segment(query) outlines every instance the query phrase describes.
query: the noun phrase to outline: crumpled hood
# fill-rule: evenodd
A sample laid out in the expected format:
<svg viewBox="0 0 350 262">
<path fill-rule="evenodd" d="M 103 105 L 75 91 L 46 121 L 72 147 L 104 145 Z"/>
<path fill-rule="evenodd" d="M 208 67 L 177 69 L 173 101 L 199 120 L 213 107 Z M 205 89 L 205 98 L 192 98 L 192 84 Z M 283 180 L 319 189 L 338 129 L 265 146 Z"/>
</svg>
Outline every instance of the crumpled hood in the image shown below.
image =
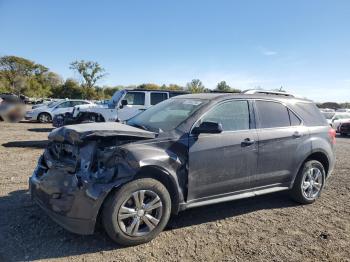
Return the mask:
<svg viewBox="0 0 350 262">
<path fill-rule="evenodd" d="M 151 139 L 156 137 L 156 133 L 151 132 L 123 124 L 115 122 L 104 122 L 102 123 L 91 123 L 74 125 L 70 125 L 58 128 L 54 130 L 50 133 L 48 137 L 50 141 L 62 142 L 66 141 L 72 144 L 77 144 L 81 143 L 86 139 L 94 137 L 109 137 L 114 136 L 133 137 Z"/>
</svg>

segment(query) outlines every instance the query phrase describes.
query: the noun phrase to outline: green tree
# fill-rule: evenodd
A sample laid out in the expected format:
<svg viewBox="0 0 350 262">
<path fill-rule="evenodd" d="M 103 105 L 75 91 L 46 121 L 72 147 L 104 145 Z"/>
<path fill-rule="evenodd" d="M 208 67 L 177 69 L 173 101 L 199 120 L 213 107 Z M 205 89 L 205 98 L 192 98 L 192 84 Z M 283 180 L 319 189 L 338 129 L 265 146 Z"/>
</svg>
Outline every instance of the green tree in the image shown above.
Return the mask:
<svg viewBox="0 0 350 262">
<path fill-rule="evenodd" d="M 2 78 L 6 79 L 12 92 L 19 93 L 22 91 L 24 85 L 25 79 L 33 74 L 40 69 L 46 68 L 40 65 L 36 65 L 34 62 L 27 59 L 15 56 L 2 56 L 0 59 L 0 69 Z"/>
<path fill-rule="evenodd" d="M 186 84 L 186 88 L 189 92 L 194 93 L 201 93 L 205 92 L 205 87 L 199 79 L 193 79 L 192 81 Z"/>
<path fill-rule="evenodd" d="M 170 85 L 165 88 L 168 90 L 180 91 L 184 90 L 184 87 L 181 86 L 176 84 L 168 84 Z"/>
<path fill-rule="evenodd" d="M 233 88 L 228 85 L 225 81 L 222 81 L 218 83 L 216 88 L 215 91 L 222 92 L 226 92 L 239 93 L 242 91 L 239 89 Z"/>
<path fill-rule="evenodd" d="M 80 60 L 81 61 L 75 61 L 70 64 L 70 69 L 71 69 L 79 73 L 83 80 L 82 85 L 83 88 L 87 89 L 84 93 L 89 94 L 93 93 L 93 91 L 88 89 L 93 89 L 97 81 L 101 79 L 106 75 L 105 70 L 104 68 L 100 66 L 97 62 Z"/>
<path fill-rule="evenodd" d="M 144 83 L 136 87 L 139 89 L 143 89 L 158 90 L 162 88 L 158 85 L 153 83 Z"/>
<path fill-rule="evenodd" d="M 231 87 L 225 82 L 227 81 L 222 81 L 218 83 L 216 89 L 218 91 L 225 92 L 229 92 L 231 91 Z"/>
<path fill-rule="evenodd" d="M 64 83 L 63 85 L 60 85 L 52 88 L 52 96 L 56 98 L 63 98 L 80 99 L 83 97 L 84 93 L 84 91 L 76 80 L 68 78 Z"/>
</svg>

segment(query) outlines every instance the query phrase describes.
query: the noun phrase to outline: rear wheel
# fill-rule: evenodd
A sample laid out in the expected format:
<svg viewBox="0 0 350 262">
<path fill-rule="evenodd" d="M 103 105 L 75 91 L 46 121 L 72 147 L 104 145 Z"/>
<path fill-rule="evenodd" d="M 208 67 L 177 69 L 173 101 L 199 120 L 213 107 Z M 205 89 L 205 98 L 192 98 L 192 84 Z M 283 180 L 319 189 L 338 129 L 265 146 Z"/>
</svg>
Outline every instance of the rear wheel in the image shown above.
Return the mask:
<svg viewBox="0 0 350 262">
<path fill-rule="evenodd" d="M 304 163 L 297 176 L 291 191 L 291 195 L 294 200 L 300 203 L 305 204 L 309 204 L 314 202 L 320 195 L 324 185 L 325 179 L 325 171 L 323 165 L 319 161 L 311 160 Z"/>
<path fill-rule="evenodd" d="M 38 121 L 41 123 L 48 123 L 52 121 L 51 115 L 47 113 L 40 113 L 38 117 Z"/>
<path fill-rule="evenodd" d="M 149 178 L 136 180 L 124 185 L 112 196 L 107 201 L 103 210 L 102 220 L 105 229 L 110 238 L 119 244 L 126 246 L 136 245 L 150 241 L 158 235 L 165 227 L 170 217 L 171 205 L 171 201 L 169 193 L 162 183 L 156 180 Z"/>
</svg>

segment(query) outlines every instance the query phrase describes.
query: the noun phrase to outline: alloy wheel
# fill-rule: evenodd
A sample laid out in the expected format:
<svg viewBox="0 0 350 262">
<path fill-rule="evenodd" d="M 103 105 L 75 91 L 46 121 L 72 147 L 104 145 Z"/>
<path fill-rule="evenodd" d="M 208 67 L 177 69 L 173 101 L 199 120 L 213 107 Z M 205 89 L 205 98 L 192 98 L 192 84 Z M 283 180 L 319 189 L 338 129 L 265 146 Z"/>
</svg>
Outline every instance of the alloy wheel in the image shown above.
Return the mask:
<svg viewBox="0 0 350 262">
<path fill-rule="evenodd" d="M 123 203 L 120 208 L 118 212 L 118 222 L 121 229 L 127 235 L 135 237 L 139 236 L 143 236 L 148 234 L 155 229 L 162 217 L 162 212 L 163 204 L 159 196 L 154 192 L 150 190 L 140 190 L 133 193 Z"/>
<path fill-rule="evenodd" d="M 302 187 L 302 192 L 306 199 L 312 200 L 316 198 L 320 192 L 322 188 L 323 184 L 323 177 L 322 173 L 320 169 L 316 167 L 311 167 L 305 171 L 303 178 Z"/>
</svg>

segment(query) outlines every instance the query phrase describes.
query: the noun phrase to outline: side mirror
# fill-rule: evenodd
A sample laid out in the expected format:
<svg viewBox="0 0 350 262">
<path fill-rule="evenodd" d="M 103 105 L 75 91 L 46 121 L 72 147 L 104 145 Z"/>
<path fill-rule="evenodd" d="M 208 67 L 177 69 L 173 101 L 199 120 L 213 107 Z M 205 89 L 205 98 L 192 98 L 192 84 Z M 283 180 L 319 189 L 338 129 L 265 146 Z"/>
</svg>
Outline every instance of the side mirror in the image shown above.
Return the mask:
<svg viewBox="0 0 350 262">
<path fill-rule="evenodd" d="M 197 134 L 204 133 L 214 134 L 221 133 L 223 130 L 221 123 L 211 122 L 202 122 L 199 126 L 194 128 L 192 131 L 193 134 Z"/>
<path fill-rule="evenodd" d="M 127 105 L 128 105 L 128 104 L 127 100 L 123 99 L 125 100 L 121 100 L 121 103 L 120 108 L 122 108 Z"/>
</svg>

